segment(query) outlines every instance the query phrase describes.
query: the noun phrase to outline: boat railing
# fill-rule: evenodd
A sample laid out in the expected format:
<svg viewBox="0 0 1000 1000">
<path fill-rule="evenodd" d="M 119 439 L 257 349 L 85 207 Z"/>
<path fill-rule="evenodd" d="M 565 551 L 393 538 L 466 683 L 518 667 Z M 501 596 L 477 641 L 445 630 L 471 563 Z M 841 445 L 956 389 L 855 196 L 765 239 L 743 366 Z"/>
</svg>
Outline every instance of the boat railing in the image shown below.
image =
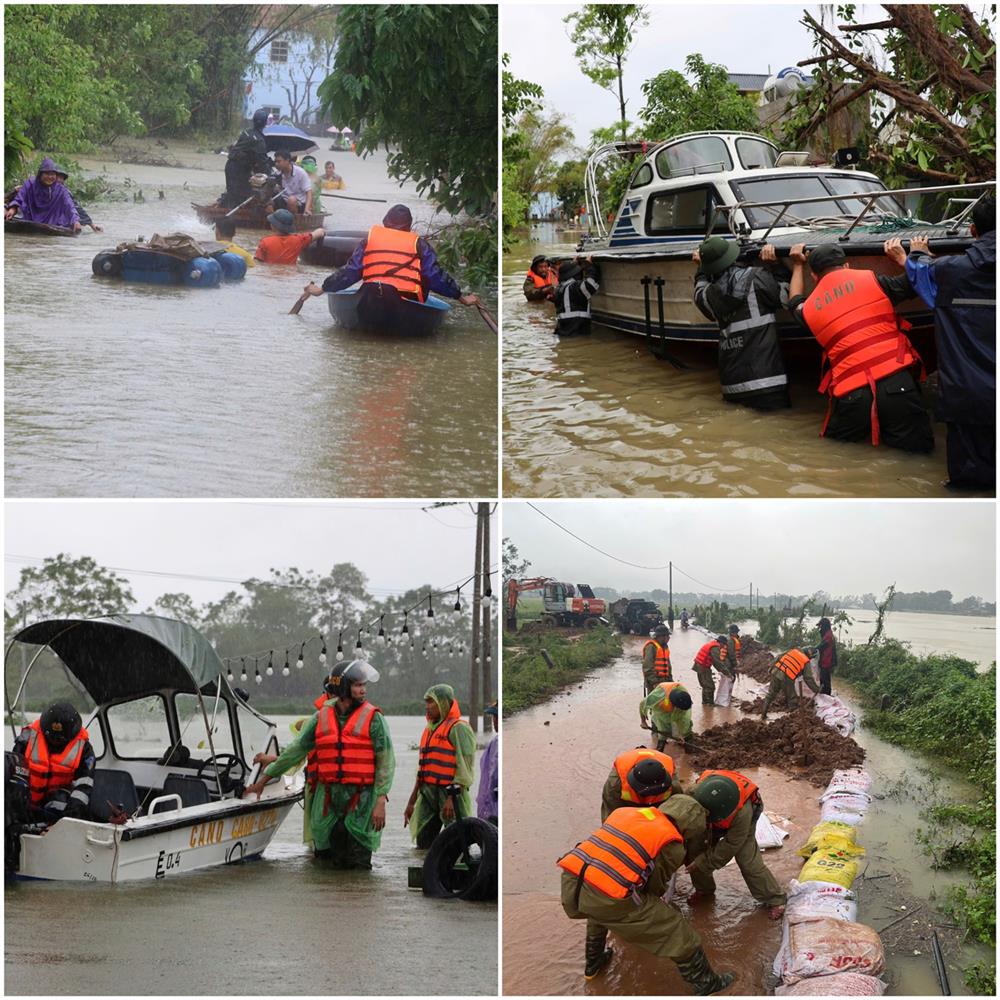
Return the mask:
<svg viewBox="0 0 1000 1000">
<path fill-rule="evenodd" d="M 964 220 L 971 212 L 976 204 L 996 187 L 994 181 L 876 191 L 869 190 L 852 193 L 839 193 L 763 201 L 741 201 L 731 205 L 716 204 L 706 236 L 710 235 L 720 212 L 726 213 L 730 231 L 738 238 L 750 239 L 748 234 L 739 232 L 733 227 L 735 212 L 755 208 L 781 208 L 762 237 L 753 237 L 753 242 L 764 241 L 781 222 L 791 205 L 851 200 L 863 201 L 864 205 L 848 223 L 846 231 L 838 237 L 838 242 L 849 242 L 851 234 L 867 215 L 878 201 L 888 198 L 897 199 L 901 196 L 931 194 L 970 190 L 981 190 L 980 194 L 969 202 L 957 217 L 942 221 L 949 225 L 945 235 L 954 236 L 958 234 Z M 919 220 L 914 220 L 915 225 L 924 224 Z M 956 199 L 949 199 L 949 204 Z"/>
<path fill-rule="evenodd" d="M 588 159 L 585 174 L 585 201 L 589 218 L 589 224 L 598 239 L 608 238 L 608 229 L 604 219 L 600 199 L 597 172 L 599 166 L 606 160 L 613 157 L 622 159 L 639 154 L 645 155 L 653 144 L 641 141 L 619 141 L 606 144 L 598 148 Z"/>
</svg>

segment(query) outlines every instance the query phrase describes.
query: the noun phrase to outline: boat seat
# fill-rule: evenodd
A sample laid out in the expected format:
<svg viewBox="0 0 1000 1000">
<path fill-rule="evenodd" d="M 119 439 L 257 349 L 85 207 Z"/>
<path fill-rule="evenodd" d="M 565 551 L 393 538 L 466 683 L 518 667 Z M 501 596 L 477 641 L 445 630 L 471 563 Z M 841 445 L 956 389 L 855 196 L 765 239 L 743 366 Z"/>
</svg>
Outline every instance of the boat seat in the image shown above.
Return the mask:
<svg viewBox="0 0 1000 1000">
<path fill-rule="evenodd" d="M 139 801 L 135 785 L 131 774 L 125 771 L 101 768 L 94 770 L 94 784 L 90 797 L 89 815 L 97 822 L 109 822 L 114 807 L 120 807 L 131 816 L 139 808 Z"/>
<path fill-rule="evenodd" d="M 164 781 L 163 794 L 176 794 L 180 796 L 183 807 L 207 804 L 210 800 L 209 790 L 203 781 L 195 777 L 171 774 Z"/>
</svg>

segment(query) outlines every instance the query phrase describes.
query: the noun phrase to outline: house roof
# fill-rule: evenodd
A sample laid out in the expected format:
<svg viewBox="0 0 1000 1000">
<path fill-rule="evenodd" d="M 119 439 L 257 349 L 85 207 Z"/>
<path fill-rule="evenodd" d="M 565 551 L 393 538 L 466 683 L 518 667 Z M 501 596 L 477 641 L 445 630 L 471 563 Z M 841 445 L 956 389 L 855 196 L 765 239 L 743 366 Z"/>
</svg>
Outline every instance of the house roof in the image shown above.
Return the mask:
<svg viewBox="0 0 1000 1000">
<path fill-rule="evenodd" d="M 769 78 L 770 74 L 750 73 L 728 73 L 728 81 L 733 84 L 741 91 L 751 91 L 758 92 L 763 90 L 764 85 Z"/>
</svg>

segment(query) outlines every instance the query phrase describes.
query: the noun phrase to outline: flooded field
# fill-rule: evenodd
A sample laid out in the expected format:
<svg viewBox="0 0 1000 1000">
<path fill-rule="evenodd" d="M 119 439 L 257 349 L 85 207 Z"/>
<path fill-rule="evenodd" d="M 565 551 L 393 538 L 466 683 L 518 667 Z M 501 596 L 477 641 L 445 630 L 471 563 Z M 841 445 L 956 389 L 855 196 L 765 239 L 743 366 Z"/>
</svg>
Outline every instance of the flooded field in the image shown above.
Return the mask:
<svg viewBox="0 0 1000 1000">
<path fill-rule="evenodd" d="M 402 825 L 403 810 L 416 773 L 416 746 L 424 721 L 418 717 L 388 717 L 398 764 L 381 849 L 373 858 L 373 872 L 336 871 L 315 860 L 301 842 L 302 809 L 294 807 L 260 862 L 149 882 L 115 886 L 33 882 L 8 883 L 5 888 L 5 992 L 9 995 L 323 995 L 496 994 L 497 985 L 497 909 L 494 904 L 431 900 L 407 886 L 407 867 L 423 862 Z M 280 734 L 287 734 L 290 717 L 274 717 Z"/>
<path fill-rule="evenodd" d="M 715 355 L 701 348 L 683 348 L 675 352 L 692 370 L 680 371 L 652 356 L 645 341 L 596 326 L 591 337 L 557 339 L 551 305 L 525 302 L 520 288 L 533 254 L 573 252 L 574 244 L 556 242 L 558 234 L 550 224 L 533 229 L 533 242 L 520 243 L 503 263 L 504 401 L 504 485 L 506 495 L 539 497 L 602 496 L 848 497 L 853 496 L 932 497 L 953 495 L 941 485 L 947 479 L 943 424 L 933 424 L 938 446 L 930 456 L 914 455 L 883 447 L 823 440 L 819 436 L 826 409 L 826 399 L 817 393 L 819 354 L 802 359 L 791 371 L 793 409 L 765 415 L 721 401 Z M 925 390 L 928 407 L 933 394 Z"/>
<path fill-rule="evenodd" d="M 169 496 L 307 497 L 490 495 L 496 491 L 497 339 L 474 310 L 455 304 L 441 332 L 431 337 L 400 339 L 335 327 L 324 298 L 309 299 L 298 317 L 287 314 L 309 280 L 320 282 L 330 271 L 310 266 L 256 266 L 244 281 L 209 290 L 154 286 L 95 278 L 90 267 L 96 253 L 137 237 L 179 231 L 212 240 L 211 227 L 199 222 L 190 203 L 212 203 L 223 189 L 224 156 L 199 157 L 202 168 L 141 166 L 86 160 L 87 168 L 114 178 L 129 201 L 90 204 L 90 214 L 105 232 L 66 239 L 8 235 L 5 241 L 5 487 L 7 496 Z M 340 152 L 332 155 L 349 188 L 343 194 L 409 204 L 417 231 L 428 229 L 433 208 L 386 176 L 384 154 L 366 160 Z M 364 230 L 381 219 L 388 205 L 324 199 L 327 229 Z M 263 232 L 240 230 L 236 240 L 252 251 Z"/>
<path fill-rule="evenodd" d="M 615 956 L 605 972 L 589 984 L 582 977 L 584 922 L 566 919 L 559 902 L 559 873 L 554 860 L 600 824 L 600 790 L 617 753 L 648 741 L 648 733 L 639 728 L 637 711 L 642 692 L 639 638 L 625 638 L 625 656 L 546 703 L 513 717 L 506 724 L 504 741 L 504 991 L 510 994 L 581 995 L 685 995 L 690 992 L 673 965 L 612 938 Z M 931 907 L 930 900 L 956 882 L 955 875 L 932 871 L 915 836 L 927 798 L 914 772 L 912 754 L 896 749 L 861 729 L 854 738 L 869 753 L 865 766 L 873 776 L 877 798 L 861 832 L 871 875 L 887 873 L 885 878 L 855 883 L 860 892 L 859 920 L 879 929 L 888 925 L 902 905 Z M 716 874 L 718 889 L 714 902 L 692 909 L 685 903 L 689 882 L 679 879 L 679 907 L 701 936 L 706 953 L 716 967 L 737 974 L 726 995 L 760 995 L 768 992 L 765 980 L 780 943 L 781 929 L 750 897 L 735 864 Z M 768 815 L 781 817 L 791 834 L 781 849 L 766 852 L 765 861 L 782 885 L 798 874 L 803 861 L 795 853 L 819 818 L 818 787 L 768 767 L 744 771 L 759 785 Z M 889 994 L 937 994 L 939 990 L 928 946 L 911 940 L 886 936 Z M 670 638 L 675 677 L 695 691 L 694 732 L 735 721 L 743 715 L 738 708 L 701 708 L 691 661 L 706 636 L 693 629 Z M 986 949 L 965 949 L 937 917 L 953 992 L 963 993 L 960 966 L 986 953 Z M 563 763 L 565 780 L 545 793 L 546 808 L 540 808 L 537 761 L 554 757 Z M 666 749 L 676 760 L 680 784 L 689 783 L 695 766 L 673 742 Z M 751 698 L 762 691 L 762 686 L 741 677 L 734 697 Z M 950 776 L 945 781 L 949 793 L 961 796 L 972 791 Z"/>
</svg>

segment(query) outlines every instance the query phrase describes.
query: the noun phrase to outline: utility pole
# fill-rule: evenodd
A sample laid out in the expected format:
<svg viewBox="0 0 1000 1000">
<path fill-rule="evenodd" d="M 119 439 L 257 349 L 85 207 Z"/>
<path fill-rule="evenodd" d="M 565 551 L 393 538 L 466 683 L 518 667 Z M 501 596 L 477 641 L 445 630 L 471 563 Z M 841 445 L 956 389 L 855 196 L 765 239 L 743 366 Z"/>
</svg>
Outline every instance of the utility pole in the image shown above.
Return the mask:
<svg viewBox="0 0 1000 1000">
<path fill-rule="evenodd" d="M 488 706 L 492 701 L 491 656 L 492 646 L 491 626 L 492 602 L 482 604 L 482 708 Z M 488 502 L 479 505 L 483 528 L 482 559 L 482 576 L 484 592 L 490 585 L 490 514 Z"/>
<path fill-rule="evenodd" d="M 672 560 L 669 563 L 669 592 L 668 611 L 668 625 L 672 632 L 674 625 L 674 614 L 672 592 Z"/>
<path fill-rule="evenodd" d="M 472 621 L 472 635 L 470 647 L 469 723 L 474 732 L 478 732 L 479 670 L 478 660 L 481 652 L 480 639 L 482 580 L 483 522 L 481 504 L 477 511 L 477 521 L 474 568 Z"/>
</svg>

